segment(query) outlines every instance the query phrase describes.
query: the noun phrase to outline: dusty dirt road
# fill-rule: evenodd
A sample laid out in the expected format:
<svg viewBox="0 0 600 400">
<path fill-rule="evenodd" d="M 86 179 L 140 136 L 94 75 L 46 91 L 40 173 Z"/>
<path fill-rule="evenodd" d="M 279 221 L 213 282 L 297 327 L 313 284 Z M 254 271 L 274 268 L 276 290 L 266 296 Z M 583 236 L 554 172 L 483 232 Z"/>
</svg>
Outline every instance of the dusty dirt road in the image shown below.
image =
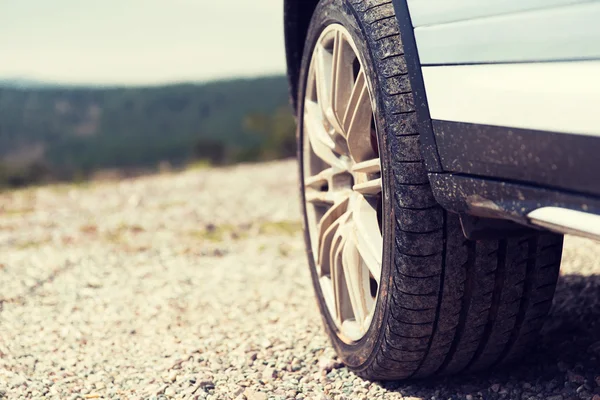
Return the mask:
<svg viewBox="0 0 600 400">
<path fill-rule="evenodd" d="M 521 366 L 475 376 L 406 383 L 371 383 L 356 377 L 337 361 L 322 328 L 308 276 L 300 227 L 294 161 L 220 169 L 197 170 L 85 186 L 59 185 L 0 194 L 0 398 L 104 398 L 313 399 L 458 399 L 600 399 L 600 246 L 586 240 L 567 238 L 560 286 L 551 315 L 538 346 Z"/>
</svg>

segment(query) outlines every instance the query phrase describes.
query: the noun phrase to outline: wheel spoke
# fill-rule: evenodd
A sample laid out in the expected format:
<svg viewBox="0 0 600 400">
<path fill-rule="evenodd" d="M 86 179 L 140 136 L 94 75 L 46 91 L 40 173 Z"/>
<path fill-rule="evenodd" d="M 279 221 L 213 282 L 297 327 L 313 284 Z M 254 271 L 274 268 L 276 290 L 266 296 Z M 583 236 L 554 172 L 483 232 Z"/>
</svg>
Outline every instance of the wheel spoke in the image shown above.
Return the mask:
<svg viewBox="0 0 600 400">
<path fill-rule="evenodd" d="M 331 275 L 331 267 L 330 258 L 333 241 L 334 236 L 340 226 L 339 220 L 337 220 L 326 229 L 323 235 L 321 240 L 319 241 L 320 245 L 318 257 L 317 262 L 317 271 L 320 276 L 327 275 Z"/>
<path fill-rule="evenodd" d="M 334 54 L 331 53 L 321 45 L 318 45 L 316 52 L 316 63 L 315 68 L 316 78 L 317 94 L 322 113 L 324 117 L 327 121 L 335 130 L 340 131 L 340 125 L 333 111 L 333 106 L 336 82 L 334 78 L 337 61 Z M 338 32 L 335 33 L 333 48 L 335 53 L 336 45 L 338 41 Z"/>
<path fill-rule="evenodd" d="M 336 193 L 334 195 L 338 197 L 339 201 L 325 213 L 319 222 L 319 239 L 324 235 L 324 231 L 333 223 L 337 220 L 342 218 L 342 217 L 346 212 L 348 208 L 348 204 L 349 200 L 348 195 L 352 193 L 349 191 Z"/>
<path fill-rule="evenodd" d="M 304 119 L 305 131 L 308 135 L 313 152 L 328 165 L 344 169 L 345 164 L 336 152 L 340 153 L 343 151 L 326 130 L 324 125 L 322 113 L 318 104 L 312 101 L 307 100 L 305 103 L 305 114 Z"/>
<path fill-rule="evenodd" d="M 379 158 L 375 158 L 370 160 L 365 161 L 354 164 L 351 169 L 353 172 L 372 173 L 376 173 L 381 171 L 380 160 Z"/>
<path fill-rule="evenodd" d="M 350 154 L 355 162 L 359 162 L 372 157 L 373 151 L 369 137 L 371 128 L 372 111 L 365 73 L 361 70 L 358 75 L 351 93 L 349 102 L 344 119 L 344 125 Z"/>
<path fill-rule="evenodd" d="M 340 32 L 338 32 L 335 39 L 333 58 L 333 66 L 332 91 L 333 95 L 331 104 L 335 128 L 339 133 L 344 133 L 343 121 L 348 104 L 351 96 L 354 78 L 353 75 L 353 61 L 357 58 L 351 47 Z"/>
<path fill-rule="evenodd" d="M 352 315 L 352 309 L 349 303 L 347 285 L 345 279 L 342 254 L 347 236 L 344 231 L 344 229 L 338 229 L 334 236 L 330 255 L 331 277 L 333 284 L 333 288 L 335 299 L 335 304 L 336 312 L 339 317 L 341 322 Z"/>
<path fill-rule="evenodd" d="M 381 170 L 379 157 L 374 159 L 368 160 L 354 164 L 351 168 L 352 171 L 356 173 L 365 174 L 360 176 L 360 181 L 353 186 L 353 190 L 363 195 L 375 195 L 381 193 L 382 189 L 382 181 L 380 175 Z"/>
<path fill-rule="evenodd" d="M 332 318 L 339 323 L 340 321 L 339 313 L 337 312 L 335 296 L 333 284 L 332 279 L 328 276 L 322 276 L 319 280 L 322 292 L 324 298 L 328 308 L 332 314 Z"/>
<path fill-rule="evenodd" d="M 345 82 L 338 80 L 340 74 L 344 74 L 345 70 L 342 59 L 339 57 L 345 55 L 344 48 L 344 41 L 340 32 L 335 32 L 333 39 L 333 47 L 332 52 L 328 51 L 323 45 L 318 45 L 315 52 L 316 56 L 315 70 L 316 76 L 317 95 L 322 112 L 328 123 L 333 127 L 334 131 L 342 132 L 342 125 L 335 111 L 334 105 L 336 102 L 338 86 L 340 85 L 344 86 Z"/>
<path fill-rule="evenodd" d="M 345 244 L 343 254 L 343 265 L 345 280 L 353 313 L 356 321 L 362 324 L 366 317 L 367 313 L 366 305 L 364 301 L 364 295 L 362 281 L 362 261 L 357 249 L 357 247 L 352 238 L 348 238 Z"/>
<path fill-rule="evenodd" d="M 320 205 L 333 205 L 335 202 L 335 195 L 331 192 L 324 192 L 310 189 L 306 189 L 305 194 L 305 198 L 306 202 L 313 204 Z"/>
<path fill-rule="evenodd" d="M 332 102 L 331 92 L 332 86 L 333 55 L 326 50 L 323 45 L 318 44 L 315 50 L 315 55 L 316 59 L 315 65 L 316 85 L 318 100 L 324 115 L 326 112 Z"/>
<path fill-rule="evenodd" d="M 382 183 L 381 182 L 381 178 L 376 178 L 378 179 L 371 180 L 353 185 L 353 190 L 364 195 L 376 195 L 382 191 L 381 187 Z"/>
<path fill-rule="evenodd" d="M 377 215 L 377 211 L 363 196 L 358 196 L 352 206 L 352 218 L 356 228 L 353 230 L 356 237 L 356 246 L 366 266 L 375 280 L 379 283 L 381 274 L 383 240 L 379 227 Z"/>
<path fill-rule="evenodd" d="M 325 213 L 319 222 L 318 227 L 318 241 L 320 250 L 317 262 L 319 264 L 321 273 L 326 273 L 330 271 L 330 266 L 327 257 L 330 252 L 334 235 L 338 231 L 341 224 L 348 220 L 350 216 L 347 212 L 348 204 L 348 197 L 343 200 L 338 202 Z"/>
<path fill-rule="evenodd" d="M 334 168 L 326 168 L 326 169 L 313 176 L 309 177 L 305 179 L 305 187 L 319 189 L 325 185 L 331 186 L 331 179 L 335 172 Z"/>
</svg>

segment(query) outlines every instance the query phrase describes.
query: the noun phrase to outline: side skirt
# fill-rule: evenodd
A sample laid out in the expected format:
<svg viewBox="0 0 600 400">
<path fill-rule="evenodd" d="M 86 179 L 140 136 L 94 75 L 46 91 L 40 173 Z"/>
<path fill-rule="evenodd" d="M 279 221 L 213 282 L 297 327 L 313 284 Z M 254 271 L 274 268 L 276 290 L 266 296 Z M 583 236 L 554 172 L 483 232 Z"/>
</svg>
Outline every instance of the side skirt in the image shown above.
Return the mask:
<svg viewBox="0 0 600 400">
<path fill-rule="evenodd" d="M 533 185 L 521 182 L 510 182 L 462 174 L 440 173 L 429 173 L 430 180 L 436 200 L 447 210 L 463 215 L 467 215 L 489 219 L 506 219 L 528 227 L 537 228 L 543 227 L 561 233 L 571 233 L 596 239 L 600 239 L 600 234 L 594 224 L 600 214 L 600 197 L 584 194 Z M 540 210 L 555 210 L 548 217 L 552 218 L 557 214 L 556 210 L 561 209 L 562 213 L 577 214 L 580 218 L 545 219 L 540 217 Z M 495 225 L 499 231 L 494 234 L 499 237 L 506 229 L 513 230 L 511 225 Z M 587 226 L 579 223 L 582 219 L 593 222 Z M 578 226 L 570 226 L 575 222 Z"/>
</svg>

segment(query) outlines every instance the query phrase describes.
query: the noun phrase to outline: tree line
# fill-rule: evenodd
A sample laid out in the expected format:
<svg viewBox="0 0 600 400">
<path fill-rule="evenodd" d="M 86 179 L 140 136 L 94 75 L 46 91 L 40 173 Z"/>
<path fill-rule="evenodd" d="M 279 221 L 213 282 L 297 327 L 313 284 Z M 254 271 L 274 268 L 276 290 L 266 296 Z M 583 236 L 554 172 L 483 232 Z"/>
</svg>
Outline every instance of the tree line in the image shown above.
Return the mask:
<svg viewBox="0 0 600 400">
<path fill-rule="evenodd" d="M 240 79 L 199 84 L 183 84 L 149 87 L 12 87 L 5 82 L 0 88 L 0 186 L 15 186 L 55 180 L 84 179 L 99 170 L 107 169 L 134 170 L 155 168 L 166 163 L 176 167 L 199 161 L 218 165 L 292 157 L 295 153 L 295 124 L 288 102 L 287 82 L 283 75 L 250 79 Z"/>
</svg>

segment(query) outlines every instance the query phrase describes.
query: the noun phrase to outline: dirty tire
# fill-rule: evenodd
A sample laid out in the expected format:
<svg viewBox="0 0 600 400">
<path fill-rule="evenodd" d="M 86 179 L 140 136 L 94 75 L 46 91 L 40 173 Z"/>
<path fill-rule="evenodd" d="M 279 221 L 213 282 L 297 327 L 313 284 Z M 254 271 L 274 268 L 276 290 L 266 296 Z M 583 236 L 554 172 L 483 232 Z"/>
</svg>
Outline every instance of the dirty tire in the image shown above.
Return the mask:
<svg viewBox="0 0 600 400">
<path fill-rule="evenodd" d="M 434 199 L 422 158 L 413 95 L 407 73 L 406 62 L 393 6 L 390 0 L 323 0 L 318 5 L 308 31 L 301 72 L 298 115 L 302 116 L 305 83 L 313 47 L 323 29 L 334 22 L 343 25 L 352 35 L 367 73 L 373 97 L 381 160 L 384 192 L 382 229 L 384 238 L 382 274 L 378 300 L 371 325 L 365 336 L 357 342 L 347 343 L 341 339 L 327 310 L 316 275 L 313 257 L 309 253 L 313 282 L 326 329 L 338 354 L 344 363 L 362 377 L 381 380 L 419 378 L 480 370 L 516 360 L 533 345 L 551 305 L 559 270 L 563 236 L 547 233 L 531 234 L 527 236 L 500 240 L 471 241 L 464 238 L 457 215 L 445 211 Z M 302 151 L 302 118 L 298 118 L 299 151 Z M 310 238 L 306 230 L 307 249 L 310 249 Z"/>
</svg>

